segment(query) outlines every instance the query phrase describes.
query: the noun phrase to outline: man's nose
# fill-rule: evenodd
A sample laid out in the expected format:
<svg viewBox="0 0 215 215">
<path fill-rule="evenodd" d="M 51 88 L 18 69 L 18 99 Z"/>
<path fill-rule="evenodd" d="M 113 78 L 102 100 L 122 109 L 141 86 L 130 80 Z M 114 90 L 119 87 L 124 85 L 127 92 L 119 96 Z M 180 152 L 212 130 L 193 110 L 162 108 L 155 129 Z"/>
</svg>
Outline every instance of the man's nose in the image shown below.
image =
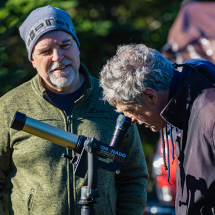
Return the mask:
<svg viewBox="0 0 215 215">
<path fill-rule="evenodd" d="M 52 57 L 52 61 L 59 62 L 63 59 L 63 54 L 61 50 L 55 49 L 53 51 Z"/>
<path fill-rule="evenodd" d="M 132 124 L 136 122 L 137 121 L 135 117 L 132 117 L 132 115 L 128 113 L 126 112 L 127 111 L 123 112 L 125 116 L 129 117 L 130 119 L 131 117 L 131 122 Z"/>
<path fill-rule="evenodd" d="M 132 117 L 131 120 L 131 124 L 133 124 L 138 120 L 136 118 Z"/>
</svg>

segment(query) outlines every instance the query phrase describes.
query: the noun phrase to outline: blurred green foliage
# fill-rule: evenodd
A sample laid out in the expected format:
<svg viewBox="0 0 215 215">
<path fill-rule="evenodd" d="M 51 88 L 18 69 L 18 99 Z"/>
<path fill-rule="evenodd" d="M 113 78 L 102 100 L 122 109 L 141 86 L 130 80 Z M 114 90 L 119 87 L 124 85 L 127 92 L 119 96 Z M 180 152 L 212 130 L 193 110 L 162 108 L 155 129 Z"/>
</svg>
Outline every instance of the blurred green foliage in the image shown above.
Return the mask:
<svg viewBox="0 0 215 215">
<path fill-rule="evenodd" d="M 91 0 L 64 0 L 60 1 L 52 0 L 1 0 L 0 5 L 0 96 L 33 77 L 36 73 L 28 60 L 25 45 L 19 34 L 18 28 L 33 9 L 47 5 L 50 5 L 61 8 L 69 13 L 73 21 L 77 35 L 81 44 L 80 50 L 81 54 L 81 60 L 87 67 L 93 76 L 99 77 L 99 72 L 108 59 L 114 55 L 118 45 L 132 43 L 143 43 L 150 47 L 160 50 L 161 47 L 166 43 L 168 32 L 183 2 L 180 0 L 167 0 L 163 1 L 157 0 L 111 0 L 107 1 Z M 152 151 L 152 146 L 157 142 L 158 134 L 154 134 L 150 130 L 139 127 L 142 141 L 147 160 L 149 160 L 149 152 Z"/>
<path fill-rule="evenodd" d="M 98 77 L 102 67 L 110 57 L 114 55 L 117 45 L 131 43 L 143 43 L 153 48 L 160 49 L 165 43 L 169 29 L 180 7 L 180 0 L 166 0 L 165 4 L 159 0 L 112 0 L 106 1 L 90 0 L 84 0 L 80 1 L 76 0 L 63 1 L 49 0 L 1 0 L 0 7 L 0 78 L 1 82 L 0 91 L 0 96 L 13 88 L 30 79 L 36 72 L 28 61 L 27 54 L 24 43 L 19 35 L 18 28 L 33 9 L 46 5 L 50 5 L 61 8 L 70 14 L 75 26 L 76 32 L 81 44 L 80 50 L 81 52 L 81 61 L 86 65 L 93 76 Z"/>
<path fill-rule="evenodd" d="M 69 13 L 73 21 L 77 35 L 81 44 L 80 50 L 81 54 L 81 62 L 85 64 L 93 76 L 99 77 L 99 72 L 108 59 L 114 55 L 118 45 L 132 43 L 143 43 L 150 47 L 154 48 L 158 50 L 166 43 L 168 32 L 180 8 L 181 4 L 185 2 L 181 0 L 167 0 L 163 1 L 157 0 L 111 0 L 107 1 L 91 0 L 63 0 L 59 1 L 53 0 L 1 0 L 0 3 L 0 96 L 33 77 L 36 73 L 28 60 L 26 48 L 24 43 L 20 37 L 18 28 L 33 9 L 47 5 L 50 5 L 61 8 Z M 150 154 L 159 137 L 157 133 L 153 133 L 142 126 L 139 128 L 142 142 L 147 161 L 150 161 Z"/>
<path fill-rule="evenodd" d="M 0 77 L 1 84 L 0 87 L 0 96 L 4 94 L 13 88 L 32 78 L 36 73 L 28 60 L 25 45 L 19 34 L 18 28 L 33 9 L 47 5 L 50 5 L 61 8 L 69 13 L 73 21 L 77 35 L 81 44 L 80 50 L 81 54 L 81 60 L 87 67 L 93 76 L 99 77 L 99 72 L 108 59 L 114 55 L 118 45 L 132 43 L 143 43 L 151 47 L 159 50 L 166 42 L 169 29 L 175 18 L 180 8 L 181 0 L 166 0 L 165 2 L 158 0 L 112 0 L 106 1 L 90 0 L 66 0 L 62 1 L 50 0 L 1 0 L 0 7 Z M 148 161 L 148 155 L 151 150 L 153 145 L 157 142 L 158 134 L 155 134 L 148 130 L 140 127 L 140 132 L 144 150 Z"/>
</svg>

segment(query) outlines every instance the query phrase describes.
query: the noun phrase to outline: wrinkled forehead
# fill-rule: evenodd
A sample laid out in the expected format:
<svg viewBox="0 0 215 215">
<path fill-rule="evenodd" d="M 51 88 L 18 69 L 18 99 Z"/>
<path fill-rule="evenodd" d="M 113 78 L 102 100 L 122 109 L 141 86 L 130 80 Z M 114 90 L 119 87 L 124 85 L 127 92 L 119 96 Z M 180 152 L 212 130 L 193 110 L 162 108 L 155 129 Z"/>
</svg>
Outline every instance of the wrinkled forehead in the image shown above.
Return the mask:
<svg viewBox="0 0 215 215">
<path fill-rule="evenodd" d="M 121 103 L 117 102 L 119 103 L 115 103 L 117 113 L 118 112 L 122 112 L 131 111 L 135 110 L 136 106 L 136 104 L 132 103 L 133 104 L 128 103 L 130 104 L 125 104 Z"/>
<path fill-rule="evenodd" d="M 70 42 L 68 41 L 72 42 L 75 41 L 71 34 L 68 33 L 63 31 L 51 31 L 49 32 L 48 32 L 42 36 L 40 38 L 35 45 L 33 51 L 34 53 L 34 50 L 41 46 L 44 46 L 56 43 L 56 44 L 60 44 L 66 42 Z"/>
<path fill-rule="evenodd" d="M 64 31 L 58 30 L 53 30 L 55 31 L 50 31 L 46 33 L 39 38 L 38 42 L 46 39 L 62 39 L 67 38 L 73 40 L 74 40 L 73 36 L 70 34 Z"/>
</svg>

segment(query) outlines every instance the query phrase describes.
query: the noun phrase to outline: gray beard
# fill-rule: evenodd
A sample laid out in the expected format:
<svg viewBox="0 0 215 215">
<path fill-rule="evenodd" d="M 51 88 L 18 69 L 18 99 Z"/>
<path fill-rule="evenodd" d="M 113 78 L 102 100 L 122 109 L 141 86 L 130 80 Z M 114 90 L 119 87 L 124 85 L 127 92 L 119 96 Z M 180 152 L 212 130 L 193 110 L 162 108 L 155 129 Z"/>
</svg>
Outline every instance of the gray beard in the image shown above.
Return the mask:
<svg viewBox="0 0 215 215">
<path fill-rule="evenodd" d="M 76 72 L 72 61 L 67 59 L 66 59 L 59 62 L 54 62 L 48 69 L 48 82 L 53 86 L 58 89 L 60 89 L 64 87 L 70 86 L 73 82 L 75 78 L 76 74 Z M 59 73 L 55 73 L 55 69 L 66 65 L 68 65 L 68 68 L 63 72 Z"/>
</svg>

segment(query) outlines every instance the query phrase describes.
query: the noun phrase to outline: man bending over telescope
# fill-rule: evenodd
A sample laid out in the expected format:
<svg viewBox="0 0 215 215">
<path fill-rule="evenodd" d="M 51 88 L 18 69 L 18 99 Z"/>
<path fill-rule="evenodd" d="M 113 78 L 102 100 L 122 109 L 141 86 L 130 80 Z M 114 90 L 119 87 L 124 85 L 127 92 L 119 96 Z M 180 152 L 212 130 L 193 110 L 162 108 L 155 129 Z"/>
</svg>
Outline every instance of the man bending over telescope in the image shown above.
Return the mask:
<svg viewBox="0 0 215 215">
<path fill-rule="evenodd" d="M 69 14 L 57 8 L 47 6 L 35 10 L 29 15 L 20 28 L 20 33 L 26 45 L 29 59 L 38 73 L 33 79 L 9 92 L 0 99 L 0 215 L 4 214 L 4 206 L 2 205 L 3 191 L 6 186 L 7 176 L 11 177 L 11 183 L 9 195 L 9 208 L 10 214 L 23 215 L 80 215 L 80 207 L 78 203 L 81 197 L 81 187 L 87 184 L 87 176 L 83 178 L 73 176 L 73 167 L 68 160 L 60 158 L 62 153 L 74 157 L 74 151 L 27 133 L 8 128 L 16 111 L 23 113 L 30 117 L 72 133 L 89 137 L 94 137 L 105 144 L 109 145 L 114 130 L 116 119 L 118 115 L 109 104 L 105 104 L 100 100 L 102 90 L 99 86 L 97 79 L 91 77 L 85 66 L 80 63 L 80 45 L 71 20 Z M 97 200 L 96 209 L 96 215 L 135 215 L 142 215 L 146 201 L 146 186 L 148 174 L 137 128 L 134 124 L 129 130 L 128 136 L 123 144 L 122 149 L 127 152 L 127 158 L 120 174 L 115 176 L 115 173 L 98 168 L 98 188 L 100 196 Z"/>
<path fill-rule="evenodd" d="M 119 47 L 114 57 L 108 61 L 101 71 L 101 79 L 100 83 L 103 88 L 104 100 L 115 106 L 119 112 L 123 111 L 125 115 L 131 118 L 134 123 L 143 124 L 155 132 L 161 130 L 163 140 L 169 136 L 171 140 L 175 142 L 175 154 L 177 158 L 177 182 L 176 215 L 208 215 L 215 214 L 215 118 L 215 65 L 208 61 L 203 59 L 198 59 L 186 61 L 181 73 L 175 70 L 171 63 L 156 50 L 149 48 L 142 44 L 137 45 L 125 45 Z M 163 149 L 164 157 L 164 167 L 170 171 L 170 157 L 167 144 L 167 154 L 165 154 L 165 149 Z M 170 182 L 169 176 L 166 181 Z M 174 153 L 171 158 L 174 160 Z"/>
</svg>

